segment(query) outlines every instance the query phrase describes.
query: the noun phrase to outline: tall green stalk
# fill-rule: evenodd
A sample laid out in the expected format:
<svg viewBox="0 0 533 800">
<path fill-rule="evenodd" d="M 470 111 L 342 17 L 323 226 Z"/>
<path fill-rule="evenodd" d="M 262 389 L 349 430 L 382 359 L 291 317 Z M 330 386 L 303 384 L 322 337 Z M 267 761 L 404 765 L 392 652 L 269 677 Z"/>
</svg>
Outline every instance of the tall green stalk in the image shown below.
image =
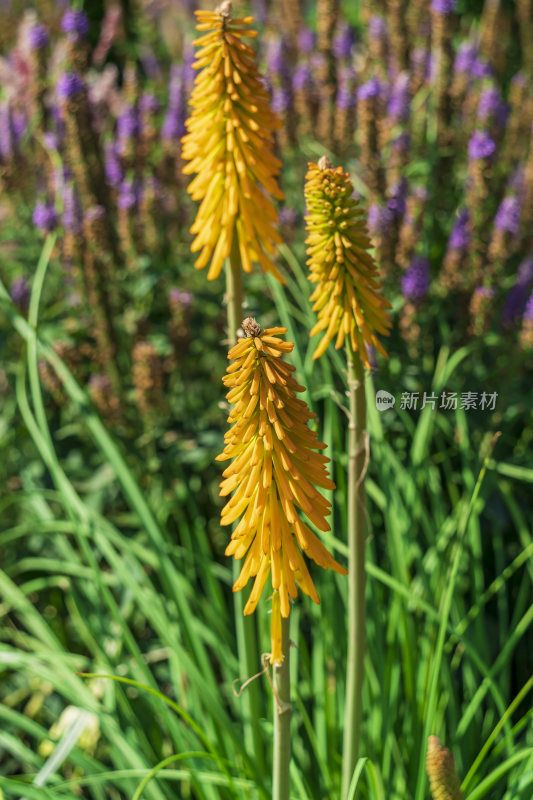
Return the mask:
<svg viewBox="0 0 533 800">
<path fill-rule="evenodd" d="M 282 664 L 274 666 L 274 732 L 273 755 L 273 800 L 289 800 L 290 788 L 290 762 L 291 752 L 290 729 L 291 710 L 290 705 L 290 618 L 282 618 L 282 650 L 284 657 Z"/>
<path fill-rule="evenodd" d="M 246 680 L 259 671 L 259 654 L 257 640 L 255 619 L 252 615 L 245 617 L 243 613 L 246 598 L 243 591 L 233 594 L 239 668 L 239 679 Z M 243 315 L 242 306 L 242 270 L 238 248 L 234 242 L 230 257 L 226 262 L 226 299 L 227 305 L 228 339 L 233 345 L 237 339 L 237 331 L 241 325 Z M 245 741 L 253 743 L 254 756 L 258 768 L 263 776 L 265 771 L 264 748 L 259 721 L 261 712 L 260 689 L 257 681 L 251 681 L 242 696 Z M 233 558 L 233 581 L 237 580 L 240 570 L 239 563 Z"/>
<path fill-rule="evenodd" d="M 366 419 L 366 406 L 363 366 L 358 352 L 354 352 L 348 343 L 347 352 L 350 420 L 349 427 L 348 515 L 349 581 L 348 614 L 348 654 L 345 707 L 342 782 L 341 800 L 346 800 L 352 776 L 359 755 L 362 717 L 362 692 L 366 633 L 365 628 L 365 495 L 364 486 Z"/>
</svg>

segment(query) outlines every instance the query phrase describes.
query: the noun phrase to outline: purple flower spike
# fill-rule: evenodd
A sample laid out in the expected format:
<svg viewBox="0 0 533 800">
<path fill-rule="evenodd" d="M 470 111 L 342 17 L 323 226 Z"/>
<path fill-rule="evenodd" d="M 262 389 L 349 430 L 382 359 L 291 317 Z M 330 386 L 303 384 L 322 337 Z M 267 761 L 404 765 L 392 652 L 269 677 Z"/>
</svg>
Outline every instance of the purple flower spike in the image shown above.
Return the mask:
<svg viewBox="0 0 533 800">
<path fill-rule="evenodd" d="M 368 214 L 367 218 L 369 231 L 372 236 L 379 236 L 385 233 L 392 223 L 394 218 L 394 215 L 390 208 L 377 205 L 378 204 L 371 204 L 368 210 Z"/>
<path fill-rule="evenodd" d="M 469 223 L 469 214 L 467 208 L 462 208 L 459 212 L 457 219 L 452 230 L 448 244 L 451 249 L 459 250 L 463 250 L 467 248 L 470 242 L 470 235 L 468 227 Z"/>
<path fill-rule="evenodd" d="M 124 174 L 117 152 L 116 146 L 114 142 L 108 142 L 104 145 L 105 165 L 105 171 L 106 177 L 109 183 L 113 188 L 117 188 L 124 178 Z"/>
<path fill-rule="evenodd" d="M 378 96 L 381 93 L 382 87 L 379 81 L 375 76 L 359 87 L 357 92 L 357 96 L 359 100 L 363 100 Z"/>
<path fill-rule="evenodd" d="M 266 59 L 268 73 L 280 73 L 285 70 L 286 63 L 284 51 L 283 39 L 270 39 L 267 42 Z"/>
<path fill-rule="evenodd" d="M 8 101 L 0 102 L 0 158 L 5 161 L 9 160 L 13 153 L 13 137 L 11 111 Z"/>
<path fill-rule="evenodd" d="M 387 32 L 387 26 L 385 21 L 382 16 L 376 15 L 372 15 L 369 20 L 368 27 L 369 37 L 373 39 L 381 39 L 385 37 Z"/>
<path fill-rule="evenodd" d="M 292 81 L 292 86 L 294 91 L 301 91 L 307 88 L 311 85 L 312 79 L 310 67 L 307 63 L 299 63 L 295 68 Z"/>
<path fill-rule="evenodd" d="M 507 106 L 502 100 L 499 90 L 496 87 L 490 86 L 483 89 L 481 93 L 478 105 L 477 112 L 478 119 L 482 122 L 486 122 L 491 116 L 499 126 L 504 127 L 507 116 Z"/>
<path fill-rule="evenodd" d="M 508 292 L 502 312 L 502 324 L 506 326 L 514 323 L 523 316 L 533 281 L 533 256 L 522 262 L 518 270 L 516 283 Z"/>
<path fill-rule="evenodd" d="M 30 288 L 26 279 L 24 276 L 19 276 L 12 281 L 10 288 L 10 296 L 12 301 L 19 311 L 24 313 L 28 308 L 30 296 Z"/>
<path fill-rule="evenodd" d="M 468 155 L 470 160 L 486 159 L 493 155 L 496 148 L 494 140 L 492 139 L 487 131 L 483 131 L 475 130 L 470 140 L 468 146 Z"/>
<path fill-rule="evenodd" d="M 140 112 L 144 114 L 149 115 L 157 113 L 160 109 L 160 104 L 158 99 L 153 93 L 149 92 L 143 92 L 140 98 L 139 105 Z"/>
<path fill-rule="evenodd" d="M 48 43 L 49 39 L 49 35 L 46 27 L 40 24 L 38 24 L 31 27 L 28 32 L 28 42 L 31 50 L 42 50 Z"/>
<path fill-rule="evenodd" d="M 56 85 L 56 91 L 59 98 L 65 100 L 70 99 L 81 93 L 83 91 L 84 85 L 83 81 L 77 73 L 68 72 L 61 75 Z"/>
<path fill-rule="evenodd" d="M 408 183 L 406 178 L 402 178 L 396 185 L 391 188 L 389 198 L 387 201 L 387 207 L 396 219 L 400 219 L 404 216 L 406 209 L 406 204 L 408 189 Z"/>
<path fill-rule="evenodd" d="M 291 100 L 289 91 L 284 87 L 280 87 L 274 86 L 272 92 L 271 107 L 275 114 L 282 114 L 289 109 Z"/>
<path fill-rule="evenodd" d="M 514 234 L 518 233 L 520 222 L 520 214 L 521 210 L 519 201 L 516 196 L 508 196 L 503 199 L 500 205 L 494 220 L 494 224 L 497 229 Z"/>
<path fill-rule="evenodd" d="M 354 70 L 348 67 L 349 68 L 342 68 L 338 74 L 338 88 L 336 98 L 336 104 L 339 109 L 346 110 L 356 106 L 356 95 L 354 85 L 355 74 Z"/>
<path fill-rule="evenodd" d="M 354 42 L 354 35 L 349 25 L 345 23 L 342 23 L 334 37 L 332 45 L 333 55 L 338 59 L 349 59 L 351 55 L 352 49 Z"/>
<path fill-rule="evenodd" d="M 523 320 L 526 322 L 533 322 L 533 292 L 532 292 L 527 302 L 526 307 L 524 313 Z"/>
<path fill-rule="evenodd" d="M 118 206 L 124 209 L 130 209 L 137 205 L 139 201 L 139 186 L 133 181 L 129 179 L 125 179 L 119 187 Z"/>
<path fill-rule="evenodd" d="M 462 73 L 469 72 L 471 69 L 474 61 L 476 57 L 477 49 L 476 45 L 474 43 L 466 41 L 461 44 L 458 49 L 454 64 L 454 69 L 455 73 Z"/>
<path fill-rule="evenodd" d="M 491 77 L 493 73 L 491 66 L 486 62 L 479 58 L 475 58 L 472 63 L 470 70 L 474 78 L 482 79 Z"/>
<path fill-rule="evenodd" d="M 404 155 L 408 153 L 411 143 L 411 137 L 409 133 L 403 132 L 392 141 L 392 147 L 395 152 L 401 155 Z"/>
<path fill-rule="evenodd" d="M 66 232 L 77 235 L 81 230 L 81 211 L 79 202 L 76 193 L 74 185 L 71 183 L 65 186 L 63 192 L 63 204 L 62 223 Z"/>
<path fill-rule="evenodd" d="M 422 302 L 428 291 L 430 282 L 429 277 L 429 265 L 428 260 L 424 257 L 418 256 L 414 256 L 408 269 L 402 278 L 401 285 L 402 292 L 405 298 L 415 303 Z"/>
<path fill-rule="evenodd" d="M 87 16 L 83 10 L 70 9 L 64 13 L 61 23 L 61 28 L 64 33 L 68 35 L 71 39 L 76 40 L 80 38 L 87 38 L 89 31 L 89 24 Z"/>
<path fill-rule="evenodd" d="M 387 108 L 388 115 L 394 121 L 404 121 L 409 117 L 410 103 L 409 85 L 410 79 L 408 72 L 401 72 L 398 76 L 393 86 Z"/>
<path fill-rule="evenodd" d="M 32 217 L 32 220 L 35 226 L 44 234 L 51 232 L 57 226 L 57 214 L 53 206 L 43 202 L 39 202 L 35 207 Z"/>
<path fill-rule="evenodd" d="M 302 28 L 298 33 L 298 48 L 302 54 L 309 54 L 313 51 L 314 47 L 314 35 L 311 29 L 307 28 Z"/>
<path fill-rule="evenodd" d="M 451 13 L 455 10 L 456 4 L 456 0 L 432 0 L 431 7 L 433 11 L 443 15 L 447 15 Z"/>
</svg>

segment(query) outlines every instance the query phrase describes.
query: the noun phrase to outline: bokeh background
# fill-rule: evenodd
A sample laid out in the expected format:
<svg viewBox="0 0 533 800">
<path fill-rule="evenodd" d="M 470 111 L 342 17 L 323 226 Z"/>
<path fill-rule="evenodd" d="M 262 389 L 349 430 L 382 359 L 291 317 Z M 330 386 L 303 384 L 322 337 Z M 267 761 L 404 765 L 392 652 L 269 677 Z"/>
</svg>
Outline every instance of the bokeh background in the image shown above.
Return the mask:
<svg viewBox="0 0 533 800">
<path fill-rule="evenodd" d="M 0 552 L 1 675 L 0 786 L 8 797 L 53 797 L 131 798 L 154 766 L 174 756 L 142 790 L 144 797 L 268 797 L 272 694 L 263 675 L 239 699 L 231 686 L 238 673 L 231 590 L 232 571 L 223 554 L 228 535 L 219 525 L 218 465 L 227 412 L 222 384 L 227 352 L 223 278 L 211 283 L 193 267 L 189 229 L 196 211 L 186 192 L 180 144 L 193 80 L 194 1 L 22 3 L 0 3 Z M 245 309 L 265 326 L 283 324 L 296 345 L 293 360 L 329 451 L 336 490 L 333 529 L 325 543 L 346 557 L 344 364 L 335 350 L 314 364 L 308 333 L 314 322 L 306 271 L 303 185 L 308 162 L 325 154 L 349 170 L 367 218 L 384 287 L 394 312 L 387 360 L 373 354 L 367 385 L 371 455 L 368 474 L 369 625 L 363 751 L 370 758 L 360 789 L 364 797 L 423 800 L 425 736 L 437 732 L 451 747 L 463 778 L 498 721 L 531 674 L 531 552 L 533 304 L 533 5 L 530 0 L 472 2 L 433 0 L 362 2 L 260 0 L 234 4 L 234 14 L 254 14 L 259 35 L 254 44 L 274 109 L 285 123 L 276 136 L 276 151 L 283 162 L 279 262 L 287 286 L 257 272 L 245 281 Z M 346 646 L 343 610 L 346 590 L 340 576 L 318 576 L 321 608 L 298 603 L 293 624 L 295 686 L 293 785 L 297 798 L 338 797 Z M 530 799 L 533 782 L 528 698 L 518 701 L 469 784 L 490 800 Z M 140 687 L 77 677 L 78 671 L 122 676 L 163 692 L 192 717 L 204 737 Z M 442 606 L 455 558 L 459 560 L 445 645 L 435 648 Z M 457 535 L 495 432 L 500 432 L 464 534 Z M 380 388 L 395 396 L 395 408 L 378 413 L 373 396 Z M 268 648 L 268 615 L 265 607 L 257 619 L 261 649 Z M 433 669 L 440 669 L 435 708 L 427 704 Z M 265 751 L 250 745 L 254 719 Z M 482 394 L 497 395 L 493 406 L 483 407 Z M 403 397 L 418 393 L 417 408 Z M 423 408 L 424 392 L 437 398 Z"/>
</svg>

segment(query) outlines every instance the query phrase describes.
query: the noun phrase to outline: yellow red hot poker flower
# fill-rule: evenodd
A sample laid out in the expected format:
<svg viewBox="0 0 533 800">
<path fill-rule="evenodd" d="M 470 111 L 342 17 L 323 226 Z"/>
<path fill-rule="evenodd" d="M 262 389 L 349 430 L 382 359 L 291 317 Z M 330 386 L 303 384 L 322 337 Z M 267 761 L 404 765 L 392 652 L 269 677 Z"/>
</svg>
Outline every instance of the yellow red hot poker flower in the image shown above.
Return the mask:
<svg viewBox="0 0 533 800">
<path fill-rule="evenodd" d="M 220 274 L 224 261 L 232 251 L 232 245 L 236 244 L 244 272 L 251 272 L 254 261 L 266 272 L 272 272 L 283 283 L 283 279 L 270 258 L 281 239 L 276 229 L 277 213 L 269 196 L 284 199 L 276 179 L 282 164 L 273 154 L 273 131 L 281 126 L 281 120 L 269 109 L 269 97 L 257 68 L 254 51 L 242 41 L 243 36 L 255 37 L 258 33 L 247 28 L 254 18 L 231 19 L 231 2 L 224 2 L 216 11 L 195 11 L 198 21 L 197 30 L 207 32 L 193 42 L 199 49 L 193 66 L 200 71 L 196 78 L 190 101 L 192 112 L 186 123 L 188 132 L 182 139 L 182 156 L 189 163 L 182 169 L 185 174 L 197 173 L 187 189 L 193 199 L 201 202 L 191 233 L 197 234 L 191 246 L 193 252 L 200 251 L 194 267 L 201 269 L 211 262 L 207 277 L 211 280 Z"/>
<path fill-rule="evenodd" d="M 328 476 L 325 464 L 330 460 L 320 453 L 326 446 L 306 424 L 314 415 L 295 394 L 305 390 L 294 379 L 292 366 L 282 360 L 283 354 L 291 351 L 295 345 L 280 338 L 287 328 L 277 327 L 263 330 L 255 320 L 248 318 L 241 324 L 246 335 L 229 351 L 228 358 L 234 359 L 223 380 L 228 389 L 227 400 L 234 405 L 227 420 L 232 425 L 225 435 L 225 448 L 216 460 L 233 460 L 224 472 L 220 496 L 233 494 L 222 511 L 221 524 L 230 525 L 240 517 L 225 553 L 238 559 L 246 557 L 240 574 L 233 587 L 234 592 L 242 589 L 253 576 L 255 580 L 244 614 L 253 613 L 268 577 L 271 573 L 273 593 L 272 612 L 272 646 L 271 663 L 281 663 L 281 617 L 288 618 L 290 610 L 290 598 L 296 598 L 298 586 L 318 604 L 319 598 L 303 557 L 304 553 L 322 567 L 346 575 L 346 570 L 336 562 L 300 514 L 304 515 L 321 531 L 331 529 L 325 518 L 330 514 L 330 504 L 315 487 L 333 490 L 334 484 Z"/>
<path fill-rule="evenodd" d="M 334 338 L 337 350 L 348 339 L 354 352 L 358 350 L 365 368 L 370 368 L 366 345 L 373 346 L 383 355 L 387 355 L 376 334 L 387 335 L 391 324 L 387 310 L 391 306 L 381 294 L 381 286 L 377 278 L 377 267 L 369 251 L 371 244 L 362 212 L 353 196 L 353 186 L 348 175 L 341 167 L 333 168 L 328 159 L 324 156 L 317 164 L 309 163 L 306 178 L 305 194 L 307 206 L 306 225 L 308 236 L 306 240 L 310 281 L 317 285 L 310 298 L 314 310 L 318 312 L 318 321 L 309 334 L 312 336 L 320 332 L 324 334 L 313 355 L 315 359 L 321 356 Z"/>
</svg>

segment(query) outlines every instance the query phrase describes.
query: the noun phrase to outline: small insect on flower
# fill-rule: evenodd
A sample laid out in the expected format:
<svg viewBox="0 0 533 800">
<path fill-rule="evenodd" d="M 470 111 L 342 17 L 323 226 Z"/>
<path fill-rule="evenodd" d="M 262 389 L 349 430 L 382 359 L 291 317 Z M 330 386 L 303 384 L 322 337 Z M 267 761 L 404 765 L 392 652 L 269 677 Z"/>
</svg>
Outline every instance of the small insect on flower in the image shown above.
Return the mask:
<svg viewBox="0 0 533 800">
<path fill-rule="evenodd" d="M 308 232 L 307 245 L 308 264 L 310 268 L 309 280 L 317 285 L 310 298 L 314 311 L 318 311 L 318 322 L 310 332 L 311 336 L 324 331 L 324 335 L 312 358 L 320 357 L 334 338 L 337 350 L 348 339 L 354 352 L 358 350 L 365 368 L 370 369 L 366 345 L 375 347 L 383 356 L 387 355 L 376 334 L 388 335 L 391 324 L 387 310 L 392 306 L 382 295 L 376 264 L 369 251 L 371 244 L 362 212 L 353 196 L 353 185 L 342 167 L 333 168 L 327 157 L 322 157 L 317 164 L 310 163 L 306 178 L 305 195 L 307 204 L 306 227 Z"/>
<path fill-rule="evenodd" d="M 192 252 L 201 251 L 194 266 L 201 270 L 211 261 L 207 278 L 212 280 L 217 278 L 235 243 L 245 272 L 252 272 L 253 262 L 258 262 L 264 272 L 271 272 L 283 283 L 283 279 L 271 259 L 281 238 L 276 228 L 277 216 L 271 197 L 283 200 L 276 178 L 281 168 L 281 162 L 273 154 L 273 131 L 281 127 L 281 122 L 269 107 L 269 96 L 257 68 L 254 51 L 241 40 L 244 36 L 255 37 L 256 32 L 247 28 L 254 18 L 231 19 L 231 3 L 226 0 L 215 12 L 195 11 L 198 20 L 197 29 L 205 33 L 193 43 L 199 48 L 193 68 L 201 70 L 196 78 L 190 101 L 192 112 L 186 123 L 188 132 L 182 139 L 184 160 L 190 162 L 182 169 L 185 174 L 197 173 L 187 189 L 193 199 L 202 203 L 190 232 L 197 235 L 191 246 Z"/>
<path fill-rule="evenodd" d="M 228 358 L 234 359 L 223 380 L 228 389 L 227 400 L 234 406 L 228 418 L 231 427 L 225 435 L 225 448 L 216 460 L 233 460 L 224 472 L 220 496 L 233 495 L 222 510 L 221 525 L 230 525 L 240 518 L 225 553 L 239 559 L 246 555 L 241 572 L 233 587 L 234 592 L 243 589 L 251 576 L 256 578 L 243 614 L 252 614 L 270 573 L 274 592 L 272 607 L 272 664 L 281 662 L 281 617 L 288 618 L 290 611 L 290 598 L 297 597 L 297 586 L 319 604 L 319 598 L 303 557 L 304 553 L 322 567 L 346 575 L 346 570 L 337 563 L 299 514 L 298 509 L 320 530 L 327 531 L 330 527 L 325 518 L 330 514 L 330 503 L 314 486 L 329 490 L 336 488 L 327 473 L 325 465 L 330 459 L 320 453 L 326 446 L 306 424 L 315 416 L 295 394 L 306 389 L 296 383 L 293 375 L 294 367 L 282 360 L 283 354 L 291 352 L 295 345 L 280 338 L 287 328 L 277 327 L 263 330 L 253 318 L 246 318 L 242 324 L 245 334 L 229 352 Z"/>
</svg>

